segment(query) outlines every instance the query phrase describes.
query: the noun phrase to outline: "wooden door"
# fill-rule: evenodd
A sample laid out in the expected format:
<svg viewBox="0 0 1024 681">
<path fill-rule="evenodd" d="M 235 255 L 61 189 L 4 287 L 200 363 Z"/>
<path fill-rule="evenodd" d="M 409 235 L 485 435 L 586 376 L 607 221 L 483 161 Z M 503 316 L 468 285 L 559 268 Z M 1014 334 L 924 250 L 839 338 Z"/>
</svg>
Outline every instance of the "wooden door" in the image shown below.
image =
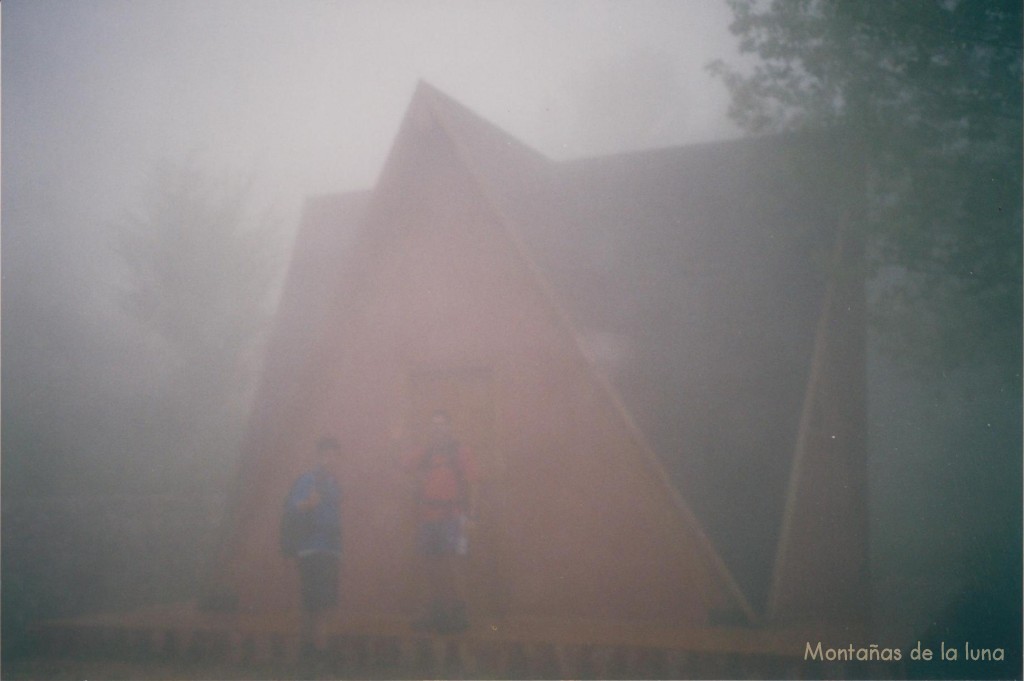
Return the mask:
<svg viewBox="0 0 1024 681">
<path fill-rule="evenodd" d="M 486 368 L 414 373 L 410 378 L 411 393 L 409 422 L 413 429 L 413 439 L 417 447 L 425 446 L 431 415 L 437 410 L 444 410 L 450 415 L 455 438 L 472 452 L 476 467 L 476 478 L 473 487 L 475 518 L 469 529 L 469 548 L 462 579 L 471 616 L 501 617 L 505 615 L 507 599 L 501 570 L 503 545 L 502 518 L 504 505 L 502 480 L 504 467 L 495 432 L 496 417 L 493 373 Z"/>
</svg>

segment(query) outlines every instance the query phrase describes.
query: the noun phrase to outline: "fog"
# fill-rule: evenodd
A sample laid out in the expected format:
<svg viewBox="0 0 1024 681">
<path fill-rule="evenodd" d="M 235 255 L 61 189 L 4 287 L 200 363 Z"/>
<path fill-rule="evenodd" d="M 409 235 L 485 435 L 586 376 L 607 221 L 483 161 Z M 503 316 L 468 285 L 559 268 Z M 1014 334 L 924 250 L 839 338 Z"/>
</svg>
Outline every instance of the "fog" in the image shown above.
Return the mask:
<svg viewBox="0 0 1024 681">
<path fill-rule="evenodd" d="M 246 411 L 236 408 L 226 434 L 211 434 L 190 463 L 181 463 L 181 427 L 173 378 L 182 375 L 171 347 L 122 307 L 122 290 L 132 282 L 118 249 L 126 224 L 147 210 L 156 165 L 190 164 L 209 177 L 249 183 L 250 212 L 276 226 L 279 281 L 303 200 L 310 195 L 369 187 L 373 185 L 418 80 L 430 82 L 553 159 L 734 136 L 740 133 L 724 116 L 729 95 L 702 70 L 706 61 L 731 54 L 727 7 L 718 2 L 650 3 L 638 9 L 618 3 L 490 3 L 6 2 L 3 8 L 3 309 L 4 500 L 9 504 L 27 500 L 202 491 L 216 499 L 232 475 L 235 452 L 232 443 Z M 21 581 L 21 572 L 40 567 L 13 543 L 19 515 L 11 510 L 5 524 L 5 640 L 34 618 L 147 598 L 147 588 L 168 595 L 156 576 L 140 577 L 141 585 L 68 596 L 67 581 L 46 588 Z M 58 554 L 62 573 L 86 581 L 97 549 L 70 527 L 50 524 L 47 539 L 32 538 L 42 565 Z M 181 390 L 219 392 L 198 378 Z"/>
<path fill-rule="evenodd" d="M 266 339 L 303 203 L 310 196 L 374 187 L 419 80 L 429 83 L 553 161 L 741 137 L 743 131 L 728 118 L 729 92 L 705 68 L 713 60 L 741 61 L 729 29 L 732 14 L 724 1 L 608 2 L 349 2 L 157 1 L 35 2 L 8 0 L 2 7 L 3 576 L 4 658 L 26 648 L 29 623 L 53 617 L 193 598 L 217 533 Z M 875 603 L 901 634 L 924 632 L 958 593 L 985 579 L 999 579 L 1009 559 L 996 555 L 1019 484 L 1019 468 L 973 466 L 963 452 L 1019 449 L 1019 391 L 984 373 L 937 378 L 934 385 L 903 372 L 898 360 L 883 358 L 872 341 L 868 370 L 869 490 Z M 248 236 L 216 247 L 197 234 L 162 246 L 147 241 L 147 229 L 159 224 L 168 176 L 181 181 L 183 196 L 206 196 L 210 212 L 228 210 L 222 197 L 240 197 L 231 217 Z M 148 284 L 156 297 L 145 309 L 167 309 L 167 320 L 219 291 L 244 296 L 247 317 L 235 319 L 230 302 L 170 333 L 125 301 Z M 162 272 L 159 257 L 189 252 L 190 244 L 224 256 L 212 270 L 224 274 L 199 292 L 163 291 L 160 282 L 188 279 L 199 271 Z M 238 263 L 225 254 L 242 242 L 254 245 Z M 971 504 L 980 493 L 995 499 L 986 509 Z M 228 357 L 207 367 L 195 358 Z"/>
<path fill-rule="evenodd" d="M 418 80 L 426 80 L 553 159 L 739 135 L 724 115 L 729 95 L 702 68 L 707 61 L 731 53 L 727 8 L 722 3 L 653 3 L 638 11 L 613 3 L 488 4 L 456 3 L 216 3 L 98 2 L 77 4 L 11 2 L 4 9 L 4 275 L 8 384 L 30 366 L 31 378 L 15 380 L 20 385 L 58 379 L 66 400 L 103 390 L 147 392 L 141 381 L 162 379 L 139 328 L 119 310 L 117 296 L 127 274 L 116 249 L 125 222 L 144 210 L 157 163 L 187 164 L 217 180 L 248 182 L 251 212 L 277 224 L 282 269 L 303 200 L 310 195 L 372 187 Z M 67 366 L 54 367 L 55 353 Z M 103 371 L 85 370 L 105 362 Z"/>
</svg>

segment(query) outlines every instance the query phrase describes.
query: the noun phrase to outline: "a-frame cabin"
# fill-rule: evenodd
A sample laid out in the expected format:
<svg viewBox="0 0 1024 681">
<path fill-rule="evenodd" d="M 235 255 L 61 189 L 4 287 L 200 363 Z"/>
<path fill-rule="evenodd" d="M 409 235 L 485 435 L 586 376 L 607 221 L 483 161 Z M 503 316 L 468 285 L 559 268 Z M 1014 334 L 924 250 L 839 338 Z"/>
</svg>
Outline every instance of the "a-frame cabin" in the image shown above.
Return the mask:
<svg viewBox="0 0 1024 681">
<path fill-rule="evenodd" d="M 62 649 L 112 645 L 225 656 L 258 664 L 283 656 L 297 632 L 297 574 L 277 550 L 280 513 L 286 492 L 318 438 L 332 433 L 345 451 L 336 471 L 344 490 L 342 604 L 332 635 L 336 669 L 343 674 L 688 677 L 818 675 L 803 657 L 808 640 L 843 646 L 864 640 L 868 601 L 862 248 L 856 237 L 857 176 L 836 145 L 804 137 L 755 138 L 562 162 L 549 161 L 423 83 L 417 88 L 382 174 L 373 190 L 313 198 L 306 204 L 223 527 L 223 538 L 196 608 L 193 604 L 49 623 L 44 638 Z M 421 441 L 425 417 L 437 407 L 451 412 L 457 434 L 479 458 L 479 523 L 471 534 L 470 632 L 447 640 L 413 633 L 408 623 L 417 606 L 411 492 L 403 460 Z"/>
<path fill-rule="evenodd" d="M 346 546 L 342 579 L 346 611 L 367 614 L 413 614 L 417 602 L 412 526 L 413 501 L 402 465 L 404 451 L 414 446 L 431 410 L 444 407 L 479 460 L 479 521 L 471 537 L 470 606 L 474 616 L 612 620 L 681 625 L 753 621 L 753 611 L 616 392 L 587 355 L 585 342 L 518 234 L 517 217 L 506 211 L 492 183 L 508 178 L 526 184 L 545 180 L 545 160 L 482 124 L 428 86 L 419 87 L 376 189 L 367 197 L 351 197 L 357 222 L 351 242 L 338 249 L 345 223 L 326 224 L 335 213 L 314 202 L 308 210 L 245 453 L 218 585 L 232 589 L 242 610 L 295 608 L 295 577 L 275 548 L 281 503 L 313 443 L 326 432 L 338 436 L 344 453 L 337 470 L 346 494 L 343 511 Z M 501 157 L 487 159 L 498 179 L 479 166 L 481 139 L 501 148 Z M 560 216 L 550 210 L 544 229 L 558 230 Z"/>
</svg>

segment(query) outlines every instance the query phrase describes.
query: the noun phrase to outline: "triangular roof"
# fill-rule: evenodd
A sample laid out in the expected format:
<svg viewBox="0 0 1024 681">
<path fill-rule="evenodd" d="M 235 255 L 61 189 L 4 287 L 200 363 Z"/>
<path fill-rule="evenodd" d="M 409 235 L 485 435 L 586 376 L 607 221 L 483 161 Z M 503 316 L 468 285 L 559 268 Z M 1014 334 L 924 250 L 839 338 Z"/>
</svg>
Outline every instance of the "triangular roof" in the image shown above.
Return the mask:
<svg viewBox="0 0 1024 681">
<path fill-rule="evenodd" d="M 558 170 L 543 157 L 426 83 L 420 83 L 416 96 L 429 103 L 439 123 L 451 137 L 467 167 L 476 179 L 479 188 L 502 218 L 506 238 L 513 242 L 524 262 L 550 297 L 548 302 L 568 330 L 574 335 L 581 355 L 588 356 L 588 344 L 580 335 L 571 315 L 562 305 L 562 298 L 553 290 L 546 274 L 533 257 L 532 251 L 522 238 L 541 233 L 567 232 L 573 218 L 570 211 L 577 207 L 562 205 L 557 196 L 568 187 L 557 178 Z M 737 607 L 751 622 L 757 617 L 714 546 L 708 539 L 701 524 L 681 494 L 616 389 L 604 374 L 591 364 L 590 374 L 595 389 L 603 391 L 615 405 L 621 419 L 638 445 L 642 456 L 636 463 L 650 469 L 685 525 L 699 541 L 699 550 L 705 552 L 724 587 L 734 598 Z"/>
<path fill-rule="evenodd" d="M 555 163 L 548 160 L 429 85 L 421 84 L 416 95 L 428 98 L 483 189 L 506 218 L 513 236 L 522 246 L 591 353 L 612 355 L 607 373 L 617 395 L 689 503 L 748 596 L 758 604 L 767 598 L 799 423 L 826 285 L 826 260 L 833 246 L 838 215 L 835 189 L 821 162 L 815 178 L 802 174 L 799 157 L 821 147 L 821 140 L 795 137 L 763 137 L 641 151 Z"/>
<path fill-rule="evenodd" d="M 330 391 L 325 340 L 346 317 L 346 299 L 374 257 L 392 207 L 394 188 L 428 167 L 415 167 L 414 158 L 440 133 L 492 214 L 497 237 L 507 242 L 540 291 L 554 319 L 574 340 L 578 353 L 590 355 L 587 381 L 610 401 L 640 454 L 635 464 L 644 468 L 669 502 L 691 549 L 701 553 L 735 608 L 754 618 L 743 591 L 759 602 L 766 598 L 788 474 L 824 288 L 818 254 L 829 249 L 835 217 L 826 191 L 792 169 L 793 140 L 755 139 L 552 163 L 428 85 L 420 83 L 375 191 L 319 198 L 307 204 L 245 452 L 239 488 L 252 488 L 274 468 L 266 459 L 288 443 L 282 426 Z M 235 530 L 253 505 L 240 502 L 233 509 Z"/>
</svg>

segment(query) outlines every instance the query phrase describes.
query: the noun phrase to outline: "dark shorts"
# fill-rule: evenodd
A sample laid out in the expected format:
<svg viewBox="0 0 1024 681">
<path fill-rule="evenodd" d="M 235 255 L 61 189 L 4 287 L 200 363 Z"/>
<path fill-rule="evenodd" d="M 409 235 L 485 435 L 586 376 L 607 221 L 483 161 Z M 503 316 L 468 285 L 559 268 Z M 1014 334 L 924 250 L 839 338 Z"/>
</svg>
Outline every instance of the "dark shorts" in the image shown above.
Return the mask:
<svg viewBox="0 0 1024 681">
<path fill-rule="evenodd" d="M 419 552 L 424 555 L 464 555 L 467 551 L 467 540 L 462 519 L 459 515 L 453 517 L 421 522 L 419 526 L 418 543 Z"/>
<path fill-rule="evenodd" d="M 332 553 L 317 552 L 300 557 L 298 562 L 300 575 L 302 601 L 303 609 L 309 612 L 315 612 L 336 607 L 338 598 L 339 556 Z"/>
</svg>

